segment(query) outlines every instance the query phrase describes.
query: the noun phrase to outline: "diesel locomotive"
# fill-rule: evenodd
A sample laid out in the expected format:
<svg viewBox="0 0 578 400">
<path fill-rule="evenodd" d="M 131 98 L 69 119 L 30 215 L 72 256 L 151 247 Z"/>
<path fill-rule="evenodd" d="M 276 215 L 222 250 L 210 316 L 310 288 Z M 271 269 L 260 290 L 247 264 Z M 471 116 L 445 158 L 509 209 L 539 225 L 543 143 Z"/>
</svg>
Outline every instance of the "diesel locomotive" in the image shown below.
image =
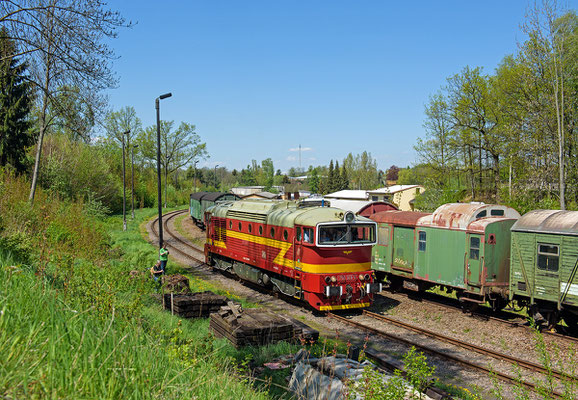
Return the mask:
<svg viewBox="0 0 578 400">
<path fill-rule="evenodd" d="M 372 302 L 374 293 L 381 291 L 381 283 L 374 283 L 371 267 L 371 250 L 376 241 L 376 223 L 370 220 L 336 208 L 312 206 L 284 200 L 241 200 L 217 203 L 205 212 L 206 239 L 205 250 L 206 262 L 214 268 L 230 272 L 244 280 L 267 287 L 304 302 L 317 310 L 324 311 L 368 307 Z"/>
<path fill-rule="evenodd" d="M 470 307 L 488 302 L 495 309 L 501 309 L 514 299 L 519 304 L 527 307 L 529 315 L 541 326 L 552 327 L 562 318 L 571 330 L 578 332 L 578 212 L 545 210 L 530 212 L 521 217 L 517 211 L 506 206 L 477 203 L 455 203 L 440 206 L 433 214 L 397 211 L 384 211 L 370 216 L 378 225 L 378 242 L 373 250 L 372 265 L 378 281 L 387 280 L 393 289 L 405 288 L 416 291 L 426 290 L 433 287 L 440 287 L 454 293 L 463 304 Z"/>
</svg>

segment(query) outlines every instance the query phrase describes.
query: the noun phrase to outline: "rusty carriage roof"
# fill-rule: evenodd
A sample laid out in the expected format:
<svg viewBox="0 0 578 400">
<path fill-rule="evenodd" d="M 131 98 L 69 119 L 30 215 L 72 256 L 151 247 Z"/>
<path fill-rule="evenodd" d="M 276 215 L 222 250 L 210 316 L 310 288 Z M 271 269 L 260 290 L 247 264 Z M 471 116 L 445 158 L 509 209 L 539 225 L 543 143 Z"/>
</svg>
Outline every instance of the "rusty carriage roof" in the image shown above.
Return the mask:
<svg viewBox="0 0 578 400">
<path fill-rule="evenodd" d="M 501 205 L 478 203 L 448 203 L 437 208 L 433 214 L 424 217 L 418 220 L 416 226 L 433 227 L 461 230 L 469 230 L 473 228 L 477 231 L 493 221 L 508 219 L 516 219 L 520 218 L 520 214 L 513 208 Z M 469 226 L 474 222 L 483 219 L 487 219 L 488 222 L 476 223 L 481 226 Z"/>
<path fill-rule="evenodd" d="M 391 210 L 387 210 L 376 213 L 370 216 L 372 220 L 378 223 L 386 223 L 396 225 L 405 226 L 409 226 L 413 227 L 416 226 L 418 220 L 424 217 L 431 215 L 430 213 L 407 211 Z"/>
<path fill-rule="evenodd" d="M 560 234 L 565 235 L 578 236 L 578 211 L 554 210 L 535 210 L 525 214 L 512 226 L 512 231 L 527 232 Z"/>
</svg>

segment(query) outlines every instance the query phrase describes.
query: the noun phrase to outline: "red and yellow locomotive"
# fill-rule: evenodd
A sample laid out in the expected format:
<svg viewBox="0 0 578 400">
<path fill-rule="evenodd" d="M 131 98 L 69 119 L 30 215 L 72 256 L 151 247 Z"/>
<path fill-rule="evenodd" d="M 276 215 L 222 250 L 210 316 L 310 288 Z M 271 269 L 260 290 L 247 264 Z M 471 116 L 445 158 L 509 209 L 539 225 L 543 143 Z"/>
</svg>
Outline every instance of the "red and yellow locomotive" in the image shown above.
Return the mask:
<svg viewBox="0 0 578 400">
<path fill-rule="evenodd" d="M 339 209 L 326 207 L 307 207 L 291 201 L 275 200 L 243 200 L 232 202 L 223 202 L 208 209 L 205 215 L 205 223 L 207 227 L 207 241 L 205 247 L 206 262 L 215 268 L 228 271 L 245 280 L 275 289 L 288 296 L 297 298 L 322 311 L 366 307 L 372 303 L 373 293 L 381 291 L 381 284 L 374 283 L 371 268 L 371 249 L 376 241 L 376 224 L 370 220 Z"/>
</svg>

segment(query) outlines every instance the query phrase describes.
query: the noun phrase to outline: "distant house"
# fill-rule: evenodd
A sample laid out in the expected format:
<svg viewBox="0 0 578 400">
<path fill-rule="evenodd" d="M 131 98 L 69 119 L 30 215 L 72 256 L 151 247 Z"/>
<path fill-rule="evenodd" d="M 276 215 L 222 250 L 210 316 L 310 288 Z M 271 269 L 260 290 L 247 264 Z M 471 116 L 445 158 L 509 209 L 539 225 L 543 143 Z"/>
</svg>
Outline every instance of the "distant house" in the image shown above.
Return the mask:
<svg viewBox="0 0 578 400">
<path fill-rule="evenodd" d="M 367 192 L 370 201 L 388 201 L 396 205 L 401 211 L 412 211 L 415 209 L 413 204 L 416 196 L 424 192 L 425 188 L 420 185 L 395 185 L 368 191 Z"/>
<path fill-rule="evenodd" d="M 264 187 L 265 186 L 246 186 L 242 187 L 235 187 L 231 188 L 231 192 L 241 197 L 243 197 L 256 193 L 263 191 Z"/>
<path fill-rule="evenodd" d="M 336 192 L 325 195 L 324 198 L 329 199 L 355 200 L 368 200 L 368 192 L 365 190 L 342 190 L 337 192 Z"/>
<path fill-rule="evenodd" d="M 396 206 L 389 202 L 379 201 L 375 202 L 364 200 L 351 200 L 343 199 L 325 198 L 325 200 L 329 206 L 352 212 L 355 214 L 367 217 L 377 212 L 391 210 L 397 210 Z"/>
</svg>

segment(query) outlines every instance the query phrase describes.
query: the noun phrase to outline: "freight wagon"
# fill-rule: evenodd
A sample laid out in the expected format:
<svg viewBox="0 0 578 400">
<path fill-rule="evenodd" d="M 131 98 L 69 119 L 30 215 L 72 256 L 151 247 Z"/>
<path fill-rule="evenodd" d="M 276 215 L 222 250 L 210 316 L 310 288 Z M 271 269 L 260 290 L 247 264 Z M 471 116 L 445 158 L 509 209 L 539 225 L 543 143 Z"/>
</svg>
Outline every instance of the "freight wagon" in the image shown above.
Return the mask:
<svg viewBox="0 0 578 400">
<path fill-rule="evenodd" d="M 197 192 L 191 194 L 189 208 L 190 215 L 194 223 L 202 229 L 205 229 L 204 220 L 204 214 L 207 209 L 219 201 L 233 201 L 238 200 L 241 198 L 234 193 L 212 192 Z"/>
</svg>

